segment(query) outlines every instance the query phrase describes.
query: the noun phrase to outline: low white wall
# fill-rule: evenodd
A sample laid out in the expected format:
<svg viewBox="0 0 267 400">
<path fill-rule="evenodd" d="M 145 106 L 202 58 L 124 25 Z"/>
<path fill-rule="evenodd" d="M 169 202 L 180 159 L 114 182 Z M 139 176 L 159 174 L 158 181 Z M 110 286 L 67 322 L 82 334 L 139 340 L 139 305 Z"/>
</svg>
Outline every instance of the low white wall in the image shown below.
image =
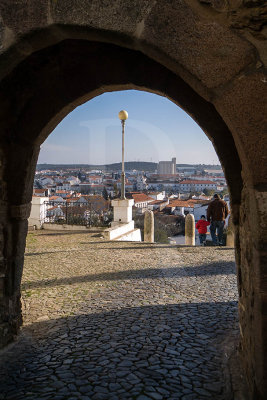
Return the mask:
<svg viewBox="0 0 267 400">
<path fill-rule="evenodd" d="M 137 228 L 132 231 L 123 235 L 116 239 L 116 240 L 121 241 L 131 241 L 140 242 L 142 241 L 141 237 L 141 233 L 140 229 Z"/>
<path fill-rule="evenodd" d="M 96 230 L 103 231 L 107 228 L 103 227 L 91 227 L 75 225 L 59 224 L 44 223 L 42 226 L 42 229 L 51 230 L 59 230 L 78 231 L 82 231 L 80 230 L 89 231 L 94 231 Z"/>
<path fill-rule="evenodd" d="M 134 221 L 131 221 L 127 223 L 122 223 L 114 222 L 113 220 L 111 228 L 106 229 L 104 232 L 104 237 L 108 240 L 115 240 L 120 236 L 134 230 Z"/>
</svg>

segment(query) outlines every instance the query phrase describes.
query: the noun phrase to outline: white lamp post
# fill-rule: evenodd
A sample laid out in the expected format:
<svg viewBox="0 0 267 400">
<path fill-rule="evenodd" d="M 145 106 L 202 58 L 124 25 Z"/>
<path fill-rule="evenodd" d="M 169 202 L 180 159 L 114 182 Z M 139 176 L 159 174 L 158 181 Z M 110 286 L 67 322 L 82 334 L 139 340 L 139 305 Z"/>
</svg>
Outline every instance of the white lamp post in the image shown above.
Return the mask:
<svg viewBox="0 0 267 400">
<path fill-rule="evenodd" d="M 121 183 L 121 199 L 125 199 L 125 178 L 124 161 L 124 140 L 125 126 L 125 122 L 128 117 L 128 115 L 127 111 L 123 110 L 121 110 L 118 115 L 122 125 L 122 164 Z"/>
<path fill-rule="evenodd" d="M 125 122 L 128 117 L 128 113 L 124 110 L 121 110 L 118 115 L 122 125 L 122 162 L 121 185 L 121 198 L 114 199 L 112 200 L 113 212 L 113 220 L 111 223 L 111 228 L 108 228 L 107 233 L 107 238 L 110 240 L 118 240 L 137 241 L 141 241 L 141 234 L 139 229 L 134 229 L 134 222 L 132 219 L 132 208 L 134 204 L 134 199 L 125 199 L 125 181 L 124 158 L 124 140 Z"/>
</svg>

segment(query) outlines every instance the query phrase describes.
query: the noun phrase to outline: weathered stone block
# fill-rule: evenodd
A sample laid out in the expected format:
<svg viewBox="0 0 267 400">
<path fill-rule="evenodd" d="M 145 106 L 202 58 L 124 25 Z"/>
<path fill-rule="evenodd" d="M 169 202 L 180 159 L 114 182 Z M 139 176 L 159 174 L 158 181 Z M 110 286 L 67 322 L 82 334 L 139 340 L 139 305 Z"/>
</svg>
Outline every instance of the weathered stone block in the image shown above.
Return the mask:
<svg viewBox="0 0 267 400">
<path fill-rule="evenodd" d="M 188 245 L 195 246 L 195 220 L 193 215 L 192 214 L 188 214 L 185 219 L 185 245 Z"/>
<path fill-rule="evenodd" d="M 232 217 L 231 215 L 228 221 L 227 231 L 226 246 L 230 247 L 234 247 L 235 243 L 235 239 L 234 235 L 235 235 L 233 222 L 232 221 Z"/>
<path fill-rule="evenodd" d="M 144 221 L 144 242 L 154 243 L 154 216 L 153 211 L 149 210 L 145 212 Z"/>
</svg>

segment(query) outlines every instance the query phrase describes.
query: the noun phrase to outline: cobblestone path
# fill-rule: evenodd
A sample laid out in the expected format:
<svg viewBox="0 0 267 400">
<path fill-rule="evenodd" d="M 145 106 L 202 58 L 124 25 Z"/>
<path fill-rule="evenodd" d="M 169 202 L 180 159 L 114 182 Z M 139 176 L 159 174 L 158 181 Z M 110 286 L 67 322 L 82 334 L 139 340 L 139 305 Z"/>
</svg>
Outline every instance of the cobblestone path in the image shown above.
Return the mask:
<svg viewBox="0 0 267 400">
<path fill-rule="evenodd" d="M 178 399 L 189 400 L 214 399 L 232 399 L 231 375 L 228 368 L 229 357 L 234 353 L 238 337 L 237 302 L 237 292 L 233 249 L 223 247 L 205 248 L 180 247 L 168 245 L 121 242 L 107 242 L 95 233 L 77 233 L 40 231 L 28 234 L 22 289 L 23 299 L 24 326 L 17 342 L 1 353 L 0 386 L 0 399 L 17 400 L 42 399 L 61 400 L 133 399 L 144 400 Z"/>
</svg>

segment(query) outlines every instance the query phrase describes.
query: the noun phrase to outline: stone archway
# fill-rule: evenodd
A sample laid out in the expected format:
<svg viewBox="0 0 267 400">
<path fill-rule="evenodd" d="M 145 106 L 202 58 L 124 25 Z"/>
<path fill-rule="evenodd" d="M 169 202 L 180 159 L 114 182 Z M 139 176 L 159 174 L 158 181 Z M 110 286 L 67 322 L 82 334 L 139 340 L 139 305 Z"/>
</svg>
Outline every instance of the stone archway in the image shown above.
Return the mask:
<svg viewBox="0 0 267 400">
<path fill-rule="evenodd" d="M 1 313 L 1 340 L 3 346 L 11 340 L 21 324 L 20 303 L 20 283 L 34 170 L 39 151 L 39 146 L 61 119 L 76 106 L 105 91 L 133 88 L 152 91 L 170 98 L 192 116 L 211 139 L 224 168 L 231 194 L 232 207 L 236 229 L 236 256 L 238 268 L 239 303 L 241 331 L 241 343 L 246 371 L 254 398 L 263 398 L 266 393 L 266 345 L 263 338 L 266 327 L 266 316 L 263 311 L 266 300 L 266 284 L 264 270 L 266 231 L 265 217 L 266 213 L 266 166 L 264 162 L 266 139 L 265 133 L 264 102 L 266 98 L 264 67 L 256 48 L 229 29 L 228 20 L 221 22 L 219 15 L 201 11 L 198 16 L 198 2 L 193 2 L 193 10 L 184 2 L 164 4 L 160 0 L 150 7 L 142 2 L 136 1 L 135 7 L 126 4 L 118 10 L 118 5 L 108 5 L 103 9 L 101 2 L 95 1 L 95 8 L 90 9 L 90 19 L 85 5 L 71 13 L 65 3 L 59 1 L 49 5 L 42 3 L 37 7 L 30 1 L 25 9 L 17 8 L 16 13 L 11 13 L 8 6 L 2 5 L 4 50 L 2 55 L 0 107 L 1 127 L 2 188 L 1 199 L 2 238 Z"/>
</svg>

